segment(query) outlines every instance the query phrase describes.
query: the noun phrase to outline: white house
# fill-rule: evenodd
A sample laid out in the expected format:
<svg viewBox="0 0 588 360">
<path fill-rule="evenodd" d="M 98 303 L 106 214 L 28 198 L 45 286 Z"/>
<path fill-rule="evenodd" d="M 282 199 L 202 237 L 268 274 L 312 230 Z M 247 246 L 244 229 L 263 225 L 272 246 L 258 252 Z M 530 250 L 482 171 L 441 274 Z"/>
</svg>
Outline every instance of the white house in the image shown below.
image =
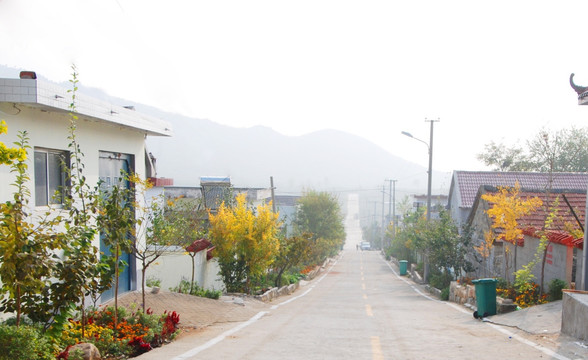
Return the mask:
<svg viewBox="0 0 588 360">
<path fill-rule="evenodd" d="M 19 131 L 27 131 L 31 148 L 28 158 L 31 182 L 28 186 L 31 192 L 31 206 L 35 206 L 35 211 L 46 210 L 48 206 L 59 207 L 58 200 L 52 199 L 52 195 L 63 183 L 64 179 L 60 164 L 62 159 L 69 159 L 68 127 L 70 123 L 70 105 L 72 101 L 72 95 L 67 88 L 37 79 L 34 72 L 21 72 L 19 79 L 0 79 L 0 119 L 5 120 L 8 128 L 8 134 L 0 136 L 0 140 L 8 145 L 16 141 Z M 77 120 L 76 138 L 83 154 L 84 172 L 89 184 L 97 184 L 100 178 L 106 185 L 115 183 L 120 175 L 120 169 L 134 172 L 142 178 L 155 176 L 152 162 L 146 151 L 145 140 L 146 136 L 172 136 L 171 126 L 165 121 L 141 114 L 132 108 L 111 104 L 77 92 L 75 100 Z M 127 273 L 121 276 L 120 291 L 136 290 L 139 272 L 135 258 L 130 255 Z M 6 201 L 11 198 L 13 189 L 8 185 L 14 182 L 14 177 L 8 166 L 1 166 L 0 171 L 0 201 Z M 101 246 L 98 236 L 95 240 L 95 246 Z M 113 295 L 104 294 L 103 300 Z"/>
</svg>

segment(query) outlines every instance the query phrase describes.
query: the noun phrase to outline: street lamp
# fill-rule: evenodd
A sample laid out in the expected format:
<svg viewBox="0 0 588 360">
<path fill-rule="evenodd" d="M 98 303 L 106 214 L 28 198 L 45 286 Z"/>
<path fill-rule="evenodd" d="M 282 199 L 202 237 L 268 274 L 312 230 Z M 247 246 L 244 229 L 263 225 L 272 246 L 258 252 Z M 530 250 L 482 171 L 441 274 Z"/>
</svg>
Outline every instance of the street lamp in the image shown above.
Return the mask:
<svg viewBox="0 0 588 360">
<path fill-rule="evenodd" d="M 428 174 L 427 202 L 427 222 L 430 222 L 431 218 L 431 197 L 432 175 L 432 168 L 433 146 L 433 128 L 434 122 L 439 122 L 439 119 L 435 120 L 429 120 L 425 119 L 425 122 L 430 122 L 430 138 L 429 143 L 415 137 L 411 133 L 404 131 L 400 132 L 404 135 L 414 139 L 423 143 L 427 146 L 429 155 Z M 424 269 L 424 277 L 425 283 L 428 279 L 429 271 L 428 261 L 427 258 L 427 254 L 425 254 Z"/>
</svg>

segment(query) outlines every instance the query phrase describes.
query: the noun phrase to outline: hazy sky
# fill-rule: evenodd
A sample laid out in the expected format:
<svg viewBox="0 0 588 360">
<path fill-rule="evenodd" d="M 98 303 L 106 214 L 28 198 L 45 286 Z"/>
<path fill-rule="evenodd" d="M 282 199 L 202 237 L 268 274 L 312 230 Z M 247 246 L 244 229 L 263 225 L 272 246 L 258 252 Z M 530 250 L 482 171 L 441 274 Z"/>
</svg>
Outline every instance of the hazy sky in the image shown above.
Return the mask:
<svg viewBox="0 0 588 360">
<path fill-rule="evenodd" d="M 529 139 L 543 127 L 554 130 L 588 125 L 588 107 L 578 106 L 576 95 L 568 83 L 570 73 L 576 72 L 575 83 L 588 86 L 588 1 L 441 1 L 437 0 L 411 1 L 320 1 L 263 1 L 37 0 L 0 0 L 0 64 L 36 71 L 41 76 L 59 82 L 70 80 L 71 64 L 76 63 L 82 85 L 103 89 L 108 94 L 159 108 L 236 127 L 268 126 L 283 134 L 295 136 L 322 129 L 337 129 L 365 137 L 396 155 L 427 167 L 427 146 L 400 134 L 405 130 L 428 143 L 429 126 L 425 119 L 440 119 L 434 130 L 434 169 L 439 170 L 485 170 L 475 157 L 490 140 L 511 144 Z"/>
</svg>

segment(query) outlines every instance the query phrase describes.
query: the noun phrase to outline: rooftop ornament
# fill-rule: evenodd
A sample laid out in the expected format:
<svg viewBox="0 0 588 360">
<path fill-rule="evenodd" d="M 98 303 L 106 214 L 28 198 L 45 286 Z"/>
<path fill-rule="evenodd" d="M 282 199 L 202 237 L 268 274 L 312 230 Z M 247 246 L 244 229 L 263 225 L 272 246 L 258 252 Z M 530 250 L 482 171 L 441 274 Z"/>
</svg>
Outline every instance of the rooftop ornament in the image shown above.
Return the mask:
<svg viewBox="0 0 588 360">
<path fill-rule="evenodd" d="M 572 73 L 569 80 L 570 82 L 571 87 L 575 90 L 578 95 L 578 101 L 579 105 L 588 105 L 588 87 L 580 86 L 575 84 L 573 80 L 573 76 L 576 74 Z"/>
</svg>

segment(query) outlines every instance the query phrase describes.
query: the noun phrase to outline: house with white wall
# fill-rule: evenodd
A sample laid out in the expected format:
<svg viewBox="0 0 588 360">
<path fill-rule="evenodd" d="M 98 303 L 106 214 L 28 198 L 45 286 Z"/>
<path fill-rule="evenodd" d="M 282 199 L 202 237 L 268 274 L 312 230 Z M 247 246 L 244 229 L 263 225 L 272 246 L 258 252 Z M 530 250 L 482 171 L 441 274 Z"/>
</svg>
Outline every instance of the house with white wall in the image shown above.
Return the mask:
<svg viewBox="0 0 588 360">
<path fill-rule="evenodd" d="M 38 79 L 34 72 L 21 72 L 20 77 L 0 79 L 0 118 L 6 122 L 9 131 L 0 140 L 6 144 L 11 144 L 17 140 L 17 134 L 22 131 L 27 131 L 31 148 L 27 159 L 30 176 L 31 207 L 33 212 L 46 211 L 51 207 L 60 208 L 60 200 L 51 198 L 55 191 L 64 185 L 65 179 L 60 161 L 69 159 L 69 150 L 68 128 L 70 124 L 72 95 L 68 88 Z M 101 179 L 106 186 L 117 183 L 121 169 L 135 173 L 143 179 L 155 176 L 154 168 L 145 146 L 146 136 L 172 136 L 171 126 L 164 120 L 144 115 L 132 108 L 105 102 L 76 92 L 75 103 L 77 120 L 75 135 L 83 154 L 84 174 L 89 184 L 97 184 Z M 128 268 L 121 278 L 120 292 L 137 289 L 140 273 L 136 259 L 127 254 Z M 0 201 L 8 201 L 12 196 L 14 177 L 8 166 L 1 166 L 0 171 Z M 100 243 L 100 238 L 96 237 L 93 244 L 104 249 L 104 245 Z M 102 300 L 107 300 L 110 295 L 105 293 Z"/>
</svg>

